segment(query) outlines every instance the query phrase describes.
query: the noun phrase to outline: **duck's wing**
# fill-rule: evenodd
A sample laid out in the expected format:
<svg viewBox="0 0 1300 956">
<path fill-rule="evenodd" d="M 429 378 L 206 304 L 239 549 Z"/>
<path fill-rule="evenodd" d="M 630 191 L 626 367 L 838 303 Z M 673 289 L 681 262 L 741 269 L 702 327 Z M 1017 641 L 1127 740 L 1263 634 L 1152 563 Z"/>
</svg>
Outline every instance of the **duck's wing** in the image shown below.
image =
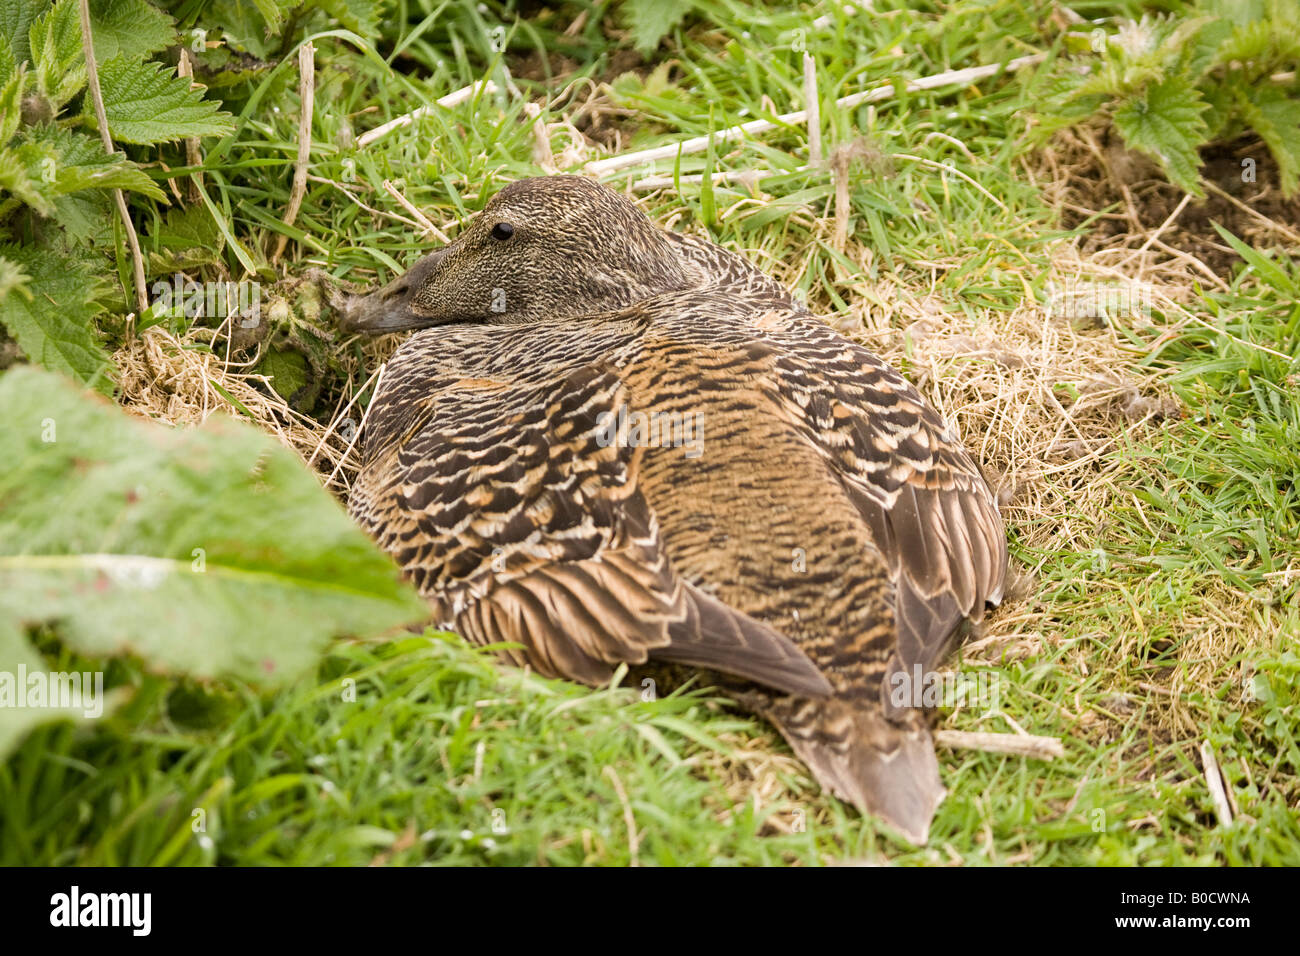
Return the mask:
<svg viewBox="0 0 1300 956">
<path fill-rule="evenodd" d="M 871 529 L 878 548 L 892 570 L 898 645 L 884 687 L 887 713 L 897 712 L 889 703 L 890 677 L 900 669 L 911 676 L 917 664 L 926 673 L 951 649 L 966 620 L 980 620 L 986 607 L 1001 602 L 1007 565 L 1006 535 L 997 505 L 984 478 L 952 430 L 911 385 L 877 356 L 812 319 L 799 319 L 775 336 L 781 348 L 772 358 L 786 410 L 819 448 Z"/>
<path fill-rule="evenodd" d="M 711 598 L 676 575 L 663 549 L 656 518 L 636 485 L 642 449 L 621 446 L 599 427 L 626 406 L 626 391 L 616 368 L 595 363 L 540 385 L 514 380 L 462 379 L 433 372 L 420 376 L 398 366 L 377 395 L 366 437 L 366 461 L 351 494 L 350 510 L 400 565 L 445 621 L 477 644 L 514 644 L 504 652 L 543 673 L 599 685 L 609 679 L 618 664 L 666 660 L 721 670 L 789 693 L 824 697 L 832 690 L 820 671 L 787 636 Z"/>
</svg>

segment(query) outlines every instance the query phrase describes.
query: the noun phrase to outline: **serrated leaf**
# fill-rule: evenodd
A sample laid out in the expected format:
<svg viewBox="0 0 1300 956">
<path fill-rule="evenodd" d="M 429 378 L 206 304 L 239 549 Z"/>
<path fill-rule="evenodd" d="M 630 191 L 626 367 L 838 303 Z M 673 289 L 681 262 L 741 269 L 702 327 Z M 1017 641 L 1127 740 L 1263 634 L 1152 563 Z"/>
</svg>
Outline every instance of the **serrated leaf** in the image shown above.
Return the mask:
<svg viewBox="0 0 1300 956">
<path fill-rule="evenodd" d="M 1300 100 L 1290 99 L 1283 90 L 1269 86 L 1236 90 L 1237 106 L 1244 120 L 1254 129 L 1269 148 L 1278 165 L 1281 190 L 1285 197 L 1295 193 L 1300 182 Z"/>
<path fill-rule="evenodd" d="M 218 414 L 198 428 L 174 429 L 132 417 L 54 374 L 26 367 L 0 375 L 0 459 L 9 463 L 0 480 L 0 624 L 51 622 L 67 648 L 90 657 L 131 654 L 153 671 L 279 684 L 311 667 L 329 639 L 346 635 L 371 635 L 428 617 L 427 607 L 295 455 L 259 429 Z"/>
<path fill-rule="evenodd" d="M 166 203 L 165 194 L 145 172 L 120 153 L 107 154 L 99 143 L 87 136 L 54 126 L 34 127 L 15 151 L 27 164 L 30 173 L 45 185 L 44 194 L 50 198 L 92 188 L 105 189 L 117 188 L 141 193 Z"/>
<path fill-rule="evenodd" d="M 630 30 L 634 48 L 643 55 L 651 53 L 663 38 L 681 22 L 694 5 L 693 0 L 627 0 L 622 8 Z"/>
<path fill-rule="evenodd" d="M 27 77 L 25 66 L 18 66 L 0 86 L 0 145 L 7 143 L 17 130 L 21 121 L 21 104 Z M 10 54 L 0 54 L 0 59 Z"/>
<path fill-rule="evenodd" d="M 29 32 L 32 21 L 47 7 L 45 0 L 0 0 L 0 40 L 7 37 L 15 63 L 20 64 L 31 59 Z"/>
<path fill-rule="evenodd" d="M 1150 86 L 1140 95 L 1127 101 L 1114 112 L 1114 125 L 1128 145 L 1153 157 L 1161 164 L 1172 182 L 1196 196 L 1202 195 L 1199 184 L 1200 157 L 1196 148 L 1205 141 L 1207 130 L 1202 114 L 1206 107 L 1200 94 L 1191 84 L 1180 78 L 1172 78 L 1161 83 Z"/>
<path fill-rule="evenodd" d="M 49 101 L 57 112 L 87 84 L 87 74 L 82 47 L 77 0 L 57 0 L 47 12 L 32 23 L 29 34 L 31 53 L 38 89 Z"/>
<path fill-rule="evenodd" d="M 343 27 L 364 36 L 373 35 L 379 22 L 380 4 L 374 0 L 315 0 L 315 4 L 339 21 Z"/>
<path fill-rule="evenodd" d="M 8 192 L 21 202 L 31 207 L 42 215 L 48 215 L 54 210 L 51 198 L 47 195 L 39 179 L 34 178 L 27 162 L 14 150 L 0 147 L 0 191 Z"/>
<path fill-rule="evenodd" d="M 221 111 L 215 102 L 204 99 L 201 90 L 191 90 L 190 81 L 157 63 L 132 60 L 119 56 L 105 62 L 99 69 L 105 112 L 114 140 L 137 144 L 151 144 L 174 141 L 189 137 L 227 134 L 235 128 L 230 114 Z M 93 110 L 87 104 L 87 112 L 93 119 Z"/>
<path fill-rule="evenodd" d="M 176 31 L 172 18 L 145 0 L 97 0 L 91 3 L 91 16 L 96 62 L 102 62 L 119 55 L 140 58 L 164 48 L 176 41 Z"/>
<path fill-rule="evenodd" d="M 4 324 L 28 358 L 44 367 L 62 372 L 86 383 L 94 382 L 101 391 L 110 392 L 112 386 L 104 372 L 112 369 L 112 361 L 94 334 L 93 319 L 102 309 L 94 300 L 98 287 L 95 269 L 86 263 L 48 248 L 12 245 L 0 247 L 0 255 L 14 263 L 29 276 L 30 299 L 8 295 L 0 305 L 0 323 Z"/>
<path fill-rule="evenodd" d="M 287 14 L 294 9 L 302 5 L 302 0 L 259 0 L 255 3 L 250 3 L 246 0 L 214 0 L 207 17 L 210 22 L 221 24 L 225 42 L 235 49 L 249 53 L 260 59 L 267 59 L 279 46 L 278 36 Z"/>
<path fill-rule="evenodd" d="M 28 285 L 30 278 L 17 263 L 0 256 L 0 304 L 10 295 L 20 296 L 30 301 L 32 297 Z"/>
</svg>

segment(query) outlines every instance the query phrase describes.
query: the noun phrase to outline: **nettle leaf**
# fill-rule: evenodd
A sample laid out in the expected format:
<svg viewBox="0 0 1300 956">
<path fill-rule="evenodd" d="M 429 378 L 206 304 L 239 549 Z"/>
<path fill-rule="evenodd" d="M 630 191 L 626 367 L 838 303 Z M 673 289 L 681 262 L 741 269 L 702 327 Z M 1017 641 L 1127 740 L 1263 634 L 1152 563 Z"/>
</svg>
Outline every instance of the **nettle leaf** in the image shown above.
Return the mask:
<svg viewBox="0 0 1300 956">
<path fill-rule="evenodd" d="M 0 305 L 10 296 L 22 297 L 29 301 L 33 297 L 28 285 L 30 278 L 17 263 L 0 256 Z"/>
<path fill-rule="evenodd" d="M 140 168 L 120 153 L 107 154 L 99 143 L 85 135 L 52 126 L 32 128 L 14 152 L 26 163 L 30 175 L 43 185 L 42 193 L 48 199 L 92 188 L 106 189 L 117 188 L 138 192 L 166 203 L 166 197 L 160 187 Z"/>
<path fill-rule="evenodd" d="M 60 109 L 87 84 L 87 73 L 82 48 L 77 0 L 58 0 L 45 14 L 33 22 L 29 35 L 32 59 L 39 91 L 48 99 L 55 110 Z"/>
<path fill-rule="evenodd" d="M 227 43 L 234 48 L 251 54 L 260 59 L 264 59 L 271 55 L 279 45 L 278 36 L 289 12 L 302 5 L 302 0 L 258 0 L 251 4 L 245 0 L 214 0 L 208 14 L 208 21 L 220 24 Z"/>
<path fill-rule="evenodd" d="M 175 25 L 171 17 L 144 0 L 99 0 L 91 4 L 92 30 L 96 60 L 102 62 L 119 55 L 140 58 L 169 46 L 176 41 Z"/>
<path fill-rule="evenodd" d="M 634 47 L 643 55 L 648 54 L 657 47 L 661 39 L 676 27 L 694 6 L 693 0 L 628 0 L 622 7 L 629 26 Z"/>
<path fill-rule="evenodd" d="M 7 463 L 0 480 L 0 627 L 51 623 L 68 649 L 90 657 L 133 654 L 151 671 L 279 684 L 313 666 L 326 642 L 335 637 L 373 635 L 427 618 L 430 610 L 296 456 L 258 428 L 218 414 L 198 428 L 174 429 L 133 417 L 55 374 L 24 366 L 0 376 L 0 459 Z"/>
<path fill-rule="evenodd" d="M 224 135 L 233 131 L 234 125 L 231 115 L 221 111 L 217 103 L 204 99 L 201 90 L 192 90 L 188 79 L 179 77 L 158 63 L 133 60 L 121 56 L 105 61 L 99 69 L 106 118 L 114 139 L 135 144 L 152 144 L 208 135 Z M 88 115 L 93 119 L 93 110 L 88 109 Z"/>
<path fill-rule="evenodd" d="M 7 143 L 17 130 L 21 121 L 21 108 L 22 98 L 26 84 L 26 73 L 25 66 L 20 66 L 8 74 L 5 80 L 0 83 L 0 145 Z M 0 61 L 9 54 L 0 47 Z M 2 73 L 4 64 L 0 62 L 0 71 Z"/>
<path fill-rule="evenodd" d="M 375 0 L 315 0 L 315 4 L 339 21 L 343 27 L 364 36 L 370 35 L 376 30 L 380 17 L 380 3 Z"/>
<path fill-rule="evenodd" d="M 20 64 L 31 59 L 29 32 L 32 21 L 47 5 L 45 0 L 0 0 L 0 40 L 7 38 L 15 63 Z"/>
<path fill-rule="evenodd" d="M 0 305 L 0 320 L 29 359 L 47 368 L 62 372 L 110 394 L 112 386 L 105 373 L 112 370 L 112 361 L 95 335 L 92 320 L 103 308 L 94 300 L 99 287 L 96 275 L 99 270 L 95 265 L 49 248 L 11 245 L 0 247 L 0 255 L 16 264 L 30 279 L 31 298 L 8 295 Z"/>
<path fill-rule="evenodd" d="M 1251 125 L 1269 148 L 1278 165 L 1281 189 L 1285 197 L 1294 194 L 1300 184 L 1300 100 L 1290 99 L 1283 90 L 1268 85 L 1253 88 L 1236 90 L 1237 106 L 1244 120 Z"/>
<path fill-rule="evenodd" d="M 53 204 L 42 188 L 42 183 L 32 176 L 28 163 L 13 150 L 0 147 L 0 189 L 9 192 L 19 201 L 31 207 L 43 216 L 53 213 Z"/>
<path fill-rule="evenodd" d="M 1207 108 L 1199 92 L 1187 81 L 1175 77 L 1149 87 L 1140 95 L 1124 103 L 1114 113 L 1114 124 L 1129 147 L 1145 152 L 1160 162 L 1172 182 L 1196 196 L 1202 195 L 1199 183 L 1200 158 L 1197 147 L 1206 141 L 1207 129 L 1202 113 Z"/>
</svg>

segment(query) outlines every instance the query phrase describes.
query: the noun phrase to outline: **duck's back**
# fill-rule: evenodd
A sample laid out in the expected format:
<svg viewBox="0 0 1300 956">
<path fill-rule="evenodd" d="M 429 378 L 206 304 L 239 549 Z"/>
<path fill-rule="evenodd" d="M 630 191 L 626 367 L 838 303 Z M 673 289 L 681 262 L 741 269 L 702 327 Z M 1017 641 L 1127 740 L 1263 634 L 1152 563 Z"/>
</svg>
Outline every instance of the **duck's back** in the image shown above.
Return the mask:
<svg viewBox="0 0 1300 956">
<path fill-rule="evenodd" d="M 389 362 L 367 426 L 365 465 L 354 490 L 352 510 L 406 569 L 444 621 L 478 643 L 518 642 L 513 659 L 547 673 L 596 683 L 621 662 L 676 661 L 733 675 L 733 692 L 773 719 L 826 786 L 918 833 L 942 792 L 921 714 L 890 697 L 894 674 L 932 669 L 961 624 L 1000 599 L 1007 555 L 1001 521 L 985 482 L 950 430 L 907 383 L 882 361 L 779 298 L 731 291 L 666 295 L 616 316 L 518 328 L 450 327 L 417 333 Z"/>
</svg>

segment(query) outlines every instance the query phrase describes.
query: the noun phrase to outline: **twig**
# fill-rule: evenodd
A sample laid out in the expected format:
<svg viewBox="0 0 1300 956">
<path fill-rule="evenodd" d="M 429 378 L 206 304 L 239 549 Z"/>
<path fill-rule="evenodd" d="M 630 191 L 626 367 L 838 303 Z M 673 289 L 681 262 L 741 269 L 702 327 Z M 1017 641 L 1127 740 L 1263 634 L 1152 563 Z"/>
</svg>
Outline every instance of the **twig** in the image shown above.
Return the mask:
<svg viewBox="0 0 1300 956">
<path fill-rule="evenodd" d="M 818 88 L 815 58 L 806 52 L 803 55 L 803 82 L 804 104 L 807 115 L 807 135 L 810 165 L 819 165 L 822 161 L 822 148 Z"/>
<path fill-rule="evenodd" d="M 599 177 L 625 168 L 704 151 L 709 147 L 710 135 L 705 135 L 670 144 L 615 156 L 588 164 L 584 170 Z M 904 88 L 909 92 L 923 91 L 952 84 L 968 85 L 1003 72 L 1010 73 L 1042 61 L 1044 54 L 1035 54 L 1014 59 L 1004 64 L 980 66 L 951 71 L 910 81 Z M 768 131 L 784 125 L 797 125 L 807 121 L 807 110 L 801 110 L 777 116 L 775 120 L 759 119 L 717 131 L 712 135 L 715 145 L 736 138 Z M 887 99 L 897 91 L 894 83 L 887 83 L 836 100 L 836 109 L 850 109 L 862 104 Z"/>
<path fill-rule="evenodd" d="M 451 240 L 421 212 L 398 191 L 391 181 L 383 180 L 382 186 L 394 200 L 398 202 L 419 224 L 430 236 L 445 244 L 449 244 Z"/>
<path fill-rule="evenodd" d="M 203 161 L 200 149 L 200 137 L 189 137 L 185 139 L 186 159 L 187 165 L 194 167 L 201 166 Z M 189 78 L 193 88 L 193 69 L 188 49 L 181 47 L 178 69 L 178 76 Z M 199 187 L 202 181 L 202 174 L 196 172 L 191 175 L 187 183 L 186 193 L 188 202 L 195 203 L 200 202 Z"/>
<path fill-rule="evenodd" d="M 378 376 L 382 370 L 383 365 L 369 377 L 353 395 L 342 410 L 332 420 L 306 463 L 308 467 L 312 466 L 321 450 L 334 432 L 337 425 L 341 422 L 358 399 Z"/>
<path fill-rule="evenodd" d="M 306 189 L 308 168 L 312 142 L 312 124 L 314 109 L 314 45 L 309 41 L 299 48 L 300 92 L 300 112 L 298 134 L 298 148 L 290 197 L 283 221 L 285 226 L 292 226 L 300 210 Z M 282 232 L 278 238 L 272 258 L 273 263 L 280 257 L 290 237 Z"/>
<path fill-rule="evenodd" d="M 1145 253 L 1153 243 L 1159 241 L 1160 237 L 1181 213 L 1186 207 L 1192 198 L 1191 193 L 1186 193 L 1178 205 L 1155 231 L 1149 235 L 1141 247 L 1127 257 L 1119 266 L 1123 266 L 1133 259 Z"/>
<path fill-rule="evenodd" d="M 1233 817 L 1227 798 L 1222 774 L 1209 741 L 1205 739 L 1200 746 L 1200 753 L 1205 779 L 1220 825 L 1225 826 L 1231 824 Z"/>
<path fill-rule="evenodd" d="M 1241 201 L 1213 183 L 1207 181 L 1206 185 L 1209 190 L 1227 200 L 1239 209 L 1262 222 L 1280 234 L 1294 242 L 1300 243 L 1300 235 L 1283 225 L 1265 216 Z"/>
<path fill-rule="evenodd" d="M 79 0 L 79 5 L 83 50 L 88 73 L 88 84 L 105 151 L 112 156 L 115 151 L 105 112 L 94 53 L 88 0 Z M 121 189 L 114 189 L 113 193 L 118 212 L 125 229 L 132 257 L 134 280 L 138 310 L 141 314 L 148 309 L 146 282 L 143 259 L 137 235 L 130 217 L 125 198 Z M 126 338 L 129 343 L 134 336 L 134 320 L 128 320 Z"/>
<path fill-rule="evenodd" d="M 380 367 L 375 378 L 375 383 L 370 402 L 363 413 L 361 419 L 348 444 L 331 474 L 324 484 L 326 488 L 333 484 L 335 478 L 344 465 L 351 454 L 354 447 L 362 434 L 370 412 L 374 405 L 374 399 L 378 394 L 383 375 L 386 365 Z"/>
<path fill-rule="evenodd" d="M 765 178 L 781 174 L 779 170 L 740 170 L 738 171 L 719 171 L 711 174 L 710 179 L 715 186 L 734 182 L 750 187 Z M 633 183 L 631 188 L 635 192 L 648 192 L 675 186 L 674 177 L 669 175 L 647 177 Z M 690 174 L 681 176 L 677 179 L 682 185 L 701 184 L 704 180 L 704 174 Z M 793 172 L 807 170 L 805 166 L 796 168 Z"/>
<path fill-rule="evenodd" d="M 1016 755 L 1047 760 L 1064 756 L 1064 750 L 1059 738 L 1024 734 L 1012 734 L 981 732 L 969 732 L 949 730 L 939 730 L 934 733 L 935 742 L 950 749 L 962 749 Z"/>
<path fill-rule="evenodd" d="M 417 119 L 432 112 L 433 106 L 424 106 L 369 131 L 358 138 L 357 146 L 362 149 L 391 132 L 409 125 Z M 442 108 L 450 108 L 474 97 L 481 91 L 489 94 L 496 91 L 496 85 L 490 81 L 477 81 L 471 85 L 447 94 L 436 101 L 436 106 Z"/>
</svg>

